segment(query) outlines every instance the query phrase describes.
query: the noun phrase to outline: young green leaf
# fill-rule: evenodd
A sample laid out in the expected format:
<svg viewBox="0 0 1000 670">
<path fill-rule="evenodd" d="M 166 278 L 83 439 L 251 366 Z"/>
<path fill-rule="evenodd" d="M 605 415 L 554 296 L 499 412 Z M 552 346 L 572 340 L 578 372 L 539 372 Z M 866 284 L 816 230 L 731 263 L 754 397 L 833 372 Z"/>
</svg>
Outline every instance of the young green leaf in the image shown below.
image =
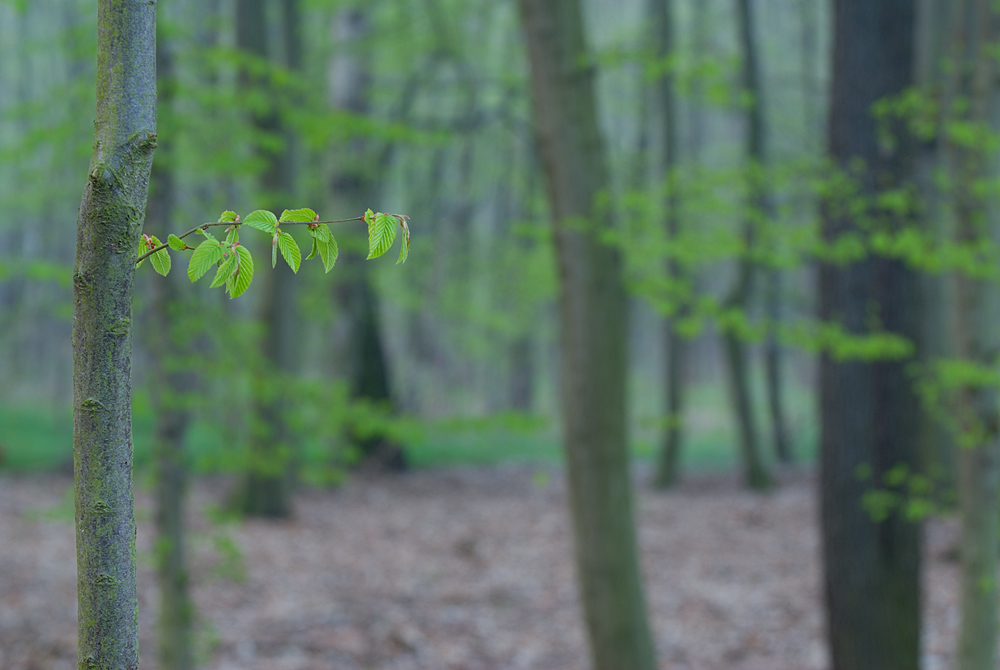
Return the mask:
<svg viewBox="0 0 1000 670">
<path fill-rule="evenodd" d="M 277 244 L 282 256 L 294 273 L 298 272 L 301 262 L 301 253 L 299 248 L 293 237 L 289 233 L 281 232 L 277 232 Z"/>
<path fill-rule="evenodd" d="M 189 248 L 187 246 L 178 236 L 174 234 L 170 234 L 168 237 L 168 244 L 171 249 L 179 251 L 183 251 Z"/>
<path fill-rule="evenodd" d="M 231 276 L 226 286 L 231 298 L 236 298 L 247 290 L 252 280 L 254 269 L 253 260 L 250 252 L 245 246 L 236 246 L 235 250 L 238 257 L 238 267 L 236 273 Z"/>
<path fill-rule="evenodd" d="M 322 241 L 329 242 L 332 238 L 332 234 L 329 228 L 326 224 L 322 224 L 310 229 L 310 233 L 313 237 Z"/>
<path fill-rule="evenodd" d="M 248 215 L 244 221 L 245 224 L 268 233 L 273 233 L 278 225 L 278 220 L 272 212 L 265 210 L 255 210 Z"/>
<path fill-rule="evenodd" d="M 235 212 L 227 210 L 222 213 L 218 220 L 218 222 L 222 223 L 227 222 L 234 222 L 238 220 L 238 216 Z"/>
<path fill-rule="evenodd" d="M 159 274 L 166 277 L 171 268 L 171 259 L 166 249 L 161 249 L 149 257 L 153 268 Z M 155 246 L 159 246 L 160 242 L 154 237 Z"/>
<path fill-rule="evenodd" d="M 137 250 L 136 256 L 139 257 L 146 253 L 149 249 L 146 236 L 142 235 L 139 240 L 139 244 Z M 145 262 L 145 258 L 143 261 L 139 261 L 136 265 L 136 270 Z"/>
<path fill-rule="evenodd" d="M 317 240 L 314 236 L 311 241 L 311 248 L 309 253 L 304 260 L 309 260 L 313 258 L 317 253 L 318 248 L 317 245 Z"/>
<path fill-rule="evenodd" d="M 205 228 L 201 228 L 196 232 L 206 237 L 206 239 L 210 240 L 214 242 L 218 243 L 218 240 L 209 232 Z"/>
<path fill-rule="evenodd" d="M 279 234 L 278 232 L 274 232 L 272 239 L 272 268 L 276 268 L 277 250 L 277 246 Z"/>
<path fill-rule="evenodd" d="M 236 269 L 238 259 L 238 255 L 231 250 L 220 265 L 212 282 L 209 288 L 215 288 L 221 286 L 227 282 Z"/>
<path fill-rule="evenodd" d="M 408 236 L 404 234 L 401 238 L 401 244 L 400 253 L 396 264 L 398 265 L 403 263 L 407 260 L 408 256 L 409 241 Z"/>
<path fill-rule="evenodd" d="M 279 221 L 282 222 L 309 223 L 317 219 L 317 215 L 315 211 L 309 208 L 300 208 L 302 209 L 288 210 L 284 210 L 280 217 Z"/>
<path fill-rule="evenodd" d="M 321 259 L 323 260 L 325 271 L 327 274 L 333 268 L 339 253 L 337 243 L 331 234 L 330 240 L 327 242 L 313 240 L 317 245 Z"/>
<path fill-rule="evenodd" d="M 396 235 L 397 220 L 394 216 L 380 212 L 370 218 L 366 212 L 366 221 L 368 221 L 369 241 L 369 254 L 367 259 L 377 258 L 383 254 L 391 247 Z"/>
<path fill-rule="evenodd" d="M 228 232 L 226 238 L 226 243 L 230 245 L 234 244 L 239 242 L 239 236 L 238 227 L 233 227 L 233 229 Z"/>
<path fill-rule="evenodd" d="M 189 279 L 194 282 L 201 278 L 210 268 L 223 258 L 223 250 L 218 241 L 213 239 L 203 241 L 194 251 L 189 262 L 189 266 L 187 272 Z"/>
</svg>

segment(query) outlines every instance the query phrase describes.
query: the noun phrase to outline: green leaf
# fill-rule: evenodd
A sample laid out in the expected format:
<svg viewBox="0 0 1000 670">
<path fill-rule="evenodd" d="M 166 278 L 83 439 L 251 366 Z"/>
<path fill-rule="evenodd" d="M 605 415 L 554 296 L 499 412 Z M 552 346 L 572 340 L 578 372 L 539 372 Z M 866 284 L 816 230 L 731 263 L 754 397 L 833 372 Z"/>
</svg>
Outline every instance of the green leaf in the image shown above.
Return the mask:
<svg viewBox="0 0 1000 670">
<path fill-rule="evenodd" d="M 149 249 L 146 238 L 143 234 L 139 239 L 139 244 L 137 248 L 136 256 L 139 257 L 146 253 Z M 136 269 L 142 265 L 145 261 L 146 260 L 140 261 L 136 264 Z"/>
<path fill-rule="evenodd" d="M 279 233 L 275 232 L 272 239 L 272 268 L 276 268 L 277 250 L 277 244 Z"/>
<path fill-rule="evenodd" d="M 304 260 L 309 260 L 313 258 L 317 253 L 317 239 L 313 236 L 310 253 L 306 257 Z"/>
<path fill-rule="evenodd" d="M 170 248 L 179 251 L 184 251 L 188 248 L 184 241 L 174 234 L 170 234 L 168 237 L 168 244 Z"/>
<path fill-rule="evenodd" d="M 366 221 L 368 221 L 369 239 L 369 254 L 367 259 L 377 258 L 383 254 L 391 247 L 396 235 L 397 220 L 394 216 L 383 213 L 378 213 L 371 217 L 366 213 Z"/>
<path fill-rule="evenodd" d="M 227 282 L 236 269 L 238 255 L 230 250 L 229 254 L 225 257 L 223 261 L 220 265 L 212 282 L 209 288 L 215 288 L 221 286 Z"/>
<path fill-rule="evenodd" d="M 333 238 L 332 233 L 326 224 L 322 224 L 310 230 L 310 232 L 313 237 L 322 241 L 328 242 Z"/>
<path fill-rule="evenodd" d="M 293 237 L 288 233 L 278 232 L 277 244 L 282 256 L 294 273 L 298 272 L 301 262 L 301 252 Z"/>
<path fill-rule="evenodd" d="M 166 249 L 161 249 L 150 256 L 150 261 L 155 271 L 162 276 L 167 276 L 171 268 L 171 259 Z M 155 236 L 150 236 L 151 249 L 157 247 L 163 243 Z"/>
<path fill-rule="evenodd" d="M 194 282 L 201 278 L 210 268 L 223 258 L 223 250 L 217 240 L 212 239 L 203 241 L 194 251 L 191 257 L 187 273 L 190 280 Z"/>
<path fill-rule="evenodd" d="M 205 229 L 198 229 L 198 233 L 206 237 L 207 239 L 218 243 L 218 240 L 209 232 Z"/>
<path fill-rule="evenodd" d="M 338 246 L 335 240 L 331 237 L 330 242 L 317 241 L 318 250 L 324 264 L 326 274 L 333 268 L 339 253 Z"/>
<path fill-rule="evenodd" d="M 401 247 L 399 256 L 396 264 L 398 265 L 403 263 L 407 260 L 408 256 L 409 240 L 407 235 L 403 235 L 401 239 Z"/>
<path fill-rule="evenodd" d="M 235 212 L 227 210 L 222 213 L 219 218 L 217 222 L 234 222 L 238 220 L 238 216 Z"/>
<path fill-rule="evenodd" d="M 245 224 L 268 233 L 273 233 L 277 227 L 278 221 L 272 212 L 265 210 L 255 210 L 248 215 L 244 221 Z"/>
<path fill-rule="evenodd" d="M 227 283 L 227 289 L 231 298 L 236 298 L 245 292 L 249 286 L 253 277 L 254 267 L 252 257 L 248 248 L 241 245 L 234 248 L 238 257 L 238 268 Z"/>
<path fill-rule="evenodd" d="M 317 219 L 317 215 L 315 211 L 309 208 L 300 208 L 302 209 L 288 210 L 284 210 L 279 220 L 281 222 L 308 223 Z"/>
<path fill-rule="evenodd" d="M 234 227 L 232 230 L 228 231 L 226 238 L 226 243 L 230 245 L 234 244 L 239 242 L 239 236 L 238 227 Z"/>
</svg>

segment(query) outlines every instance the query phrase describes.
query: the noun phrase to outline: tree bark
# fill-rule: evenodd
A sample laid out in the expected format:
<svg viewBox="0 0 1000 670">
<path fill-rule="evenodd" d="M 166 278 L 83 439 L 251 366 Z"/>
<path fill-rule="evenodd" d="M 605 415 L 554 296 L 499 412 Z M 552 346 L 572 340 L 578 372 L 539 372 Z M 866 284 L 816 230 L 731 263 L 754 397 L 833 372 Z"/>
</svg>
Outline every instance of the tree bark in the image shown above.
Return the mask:
<svg viewBox="0 0 1000 670">
<path fill-rule="evenodd" d="M 998 660 L 998 599 L 997 576 L 1000 559 L 1000 398 L 997 387 L 970 384 L 959 389 L 960 445 L 958 452 L 958 481 L 961 528 L 961 620 L 957 670 L 995 670 Z M 953 61 L 958 97 L 968 102 L 961 120 L 989 126 L 994 134 L 999 131 L 995 56 L 991 52 L 1000 34 L 1000 17 L 989 0 L 966 0 L 957 3 Z M 982 149 L 953 142 L 949 147 L 952 158 L 958 243 L 971 246 L 986 239 L 994 244 L 998 243 L 998 211 L 976 191 L 982 180 L 997 173 L 997 160 Z M 961 274 L 960 269 L 957 283 L 956 318 L 957 352 L 962 359 L 987 370 L 994 368 L 1000 340 L 996 332 L 1000 306 L 995 283 Z"/>
<path fill-rule="evenodd" d="M 676 482 L 683 434 L 684 374 L 685 342 L 674 329 L 674 321 L 686 312 L 680 305 L 672 318 L 664 322 L 665 367 L 664 374 L 667 423 L 664 439 L 653 482 L 657 488 L 668 488 Z M 665 226 L 668 239 L 676 239 L 680 229 L 680 201 L 676 173 L 680 159 L 678 124 L 678 108 L 674 73 L 666 72 L 657 83 L 656 90 L 662 122 L 663 143 L 661 179 L 665 180 L 667 192 L 665 202 L 666 215 Z M 649 0 L 648 10 L 654 32 L 655 52 L 658 58 L 665 59 L 671 56 L 675 49 L 674 12 L 672 0 Z M 675 257 L 669 257 L 665 267 L 668 280 L 674 287 L 683 281 L 679 264 Z"/>
<path fill-rule="evenodd" d="M 621 257 L 616 249 L 601 242 L 600 233 L 611 226 L 609 215 L 594 206 L 594 197 L 609 188 L 604 146 L 599 132 L 593 86 L 593 66 L 588 63 L 580 3 L 576 0 L 521 0 L 520 7 L 529 52 L 535 124 L 554 226 L 554 239 L 560 283 L 559 312 L 561 353 L 560 376 L 564 441 L 578 580 L 594 670 L 651 670 L 656 667 L 638 562 L 626 434 L 626 321 L 627 297 L 623 282 Z"/>
<path fill-rule="evenodd" d="M 915 472 L 919 465 L 919 402 L 907 371 L 910 360 L 838 361 L 823 353 L 820 363 L 821 479 L 821 516 L 829 640 L 834 670 L 913 670 L 919 667 L 920 631 L 920 523 L 905 519 L 899 509 L 877 522 L 862 505 L 862 498 L 872 480 L 880 485 L 887 470 L 901 465 Z M 894 124 L 895 149 L 880 145 L 871 106 L 881 98 L 900 93 L 913 83 L 914 4 L 909 0 L 835 0 L 833 74 L 829 131 L 829 151 L 838 168 L 848 170 L 862 160 L 866 168 L 859 178 L 862 197 L 872 198 L 878 189 L 911 182 L 914 171 L 912 143 L 901 123 Z M 871 257 L 845 265 L 821 264 L 819 282 L 819 319 L 842 324 L 849 333 L 865 333 L 876 318 L 885 330 L 917 342 L 920 328 L 919 278 L 899 260 Z M 842 203 L 826 203 L 824 234 L 829 241 L 859 225 Z M 890 229 L 901 223 L 871 207 L 868 213 Z M 859 468 L 870 467 L 875 478 L 866 483 L 856 476 Z"/>
<path fill-rule="evenodd" d="M 175 271 L 167 277 L 153 279 L 148 336 L 152 358 L 151 379 L 154 413 L 156 417 L 153 446 L 156 461 L 155 558 L 160 600 L 158 640 L 159 665 L 162 670 L 190 670 L 193 666 L 191 625 L 193 611 L 189 593 L 185 551 L 185 525 L 184 506 L 188 479 L 184 443 L 191 412 L 186 407 L 184 397 L 192 389 L 191 376 L 176 368 L 184 349 L 181 342 L 187 308 L 177 285 L 184 273 Z M 172 169 L 161 167 L 159 163 L 153 165 L 148 220 L 157 231 L 171 231 L 176 200 L 176 186 Z M 173 57 L 162 34 L 158 34 L 156 53 L 160 112 L 168 110 L 173 101 L 174 81 Z"/>
<path fill-rule="evenodd" d="M 238 494 L 237 506 L 245 515 L 281 518 L 291 515 L 291 488 L 295 456 L 285 418 L 282 388 L 287 377 L 297 371 L 297 302 L 293 284 L 294 274 L 280 259 L 274 270 L 261 274 L 259 287 L 260 303 L 259 319 L 263 329 L 261 340 L 261 368 L 255 372 L 254 395 L 249 470 Z M 289 207 L 279 199 L 293 196 L 296 188 L 297 165 L 293 137 L 285 133 L 285 147 L 280 151 L 261 151 L 268 165 L 260 179 L 263 206 L 275 209 Z M 264 59 L 279 63 L 280 58 L 270 46 L 274 41 L 268 35 L 264 0 L 236 0 L 237 48 Z M 283 0 L 281 5 L 287 68 L 294 71 L 301 67 L 298 0 Z M 253 123 L 259 131 L 276 135 L 283 134 L 277 109 L 253 115 Z M 267 86 L 264 81 L 243 76 L 243 86 Z"/>
<path fill-rule="evenodd" d="M 155 3 L 136 0 L 98 2 L 97 91 L 94 148 L 80 208 L 73 280 L 74 430 L 74 461 L 78 588 L 78 665 L 82 668 L 132 670 L 138 667 L 137 602 L 135 563 L 135 529 L 132 492 L 131 367 L 132 298 L 136 255 L 145 211 L 152 157 L 156 144 Z"/>
</svg>

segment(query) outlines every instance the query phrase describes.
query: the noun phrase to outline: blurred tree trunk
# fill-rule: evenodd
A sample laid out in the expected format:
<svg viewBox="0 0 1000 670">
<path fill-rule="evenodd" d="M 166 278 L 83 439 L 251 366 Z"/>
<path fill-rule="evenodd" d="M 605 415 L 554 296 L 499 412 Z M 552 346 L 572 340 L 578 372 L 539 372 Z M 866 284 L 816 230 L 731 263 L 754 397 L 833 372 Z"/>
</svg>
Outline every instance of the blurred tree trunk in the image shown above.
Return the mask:
<svg viewBox="0 0 1000 670">
<path fill-rule="evenodd" d="M 921 0 L 917 6 L 917 82 L 924 96 L 941 103 L 942 109 L 948 106 L 954 94 L 954 86 L 945 69 L 955 16 L 965 3 L 948 0 Z M 951 341 L 951 329 L 955 321 L 954 309 L 956 302 L 954 278 L 945 274 L 923 273 L 921 279 L 925 305 L 920 362 L 928 375 L 937 361 L 952 354 L 955 343 Z M 917 155 L 917 180 L 924 217 L 923 228 L 938 244 L 944 244 L 952 235 L 946 198 L 937 177 L 940 171 L 947 168 L 946 143 L 939 137 L 941 129 L 934 138 L 920 143 Z M 932 478 L 940 494 L 950 494 L 956 483 L 956 457 L 954 436 L 940 415 L 931 408 L 922 413 L 921 437 L 923 468 Z"/>
<path fill-rule="evenodd" d="M 189 595 L 185 553 L 185 528 L 184 507 L 187 484 L 187 472 L 184 443 L 191 415 L 184 396 L 192 390 L 191 376 L 177 369 L 183 350 L 182 341 L 187 308 L 177 283 L 185 279 L 179 268 L 166 277 L 153 277 L 148 336 L 151 358 L 151 387 L 155 422 L 153 447 L 156 461 L 155 558 L 160 599 L 158 642 L 159 667 L 165 670 L 190 670 L 193 666 L 191 637 L 192 605 Z M 173 168 L 169 163 L 173 151 L 162 149 L 152 171 L 148 219 L 151 229 L 164 232 L 173 230 L 173 214 L 177 196 Z M 172 54 L 168 51 L 168 41 L 160 31 L 157 40 L 156 55 L 160 117 L 168 117 L 174 96 L 175 76 Z M 169 159 L 164 167 L 163 158 Z"/>
<path fill-rule="evenodd" d="M 153 152 L 156 145 L 155 4 L 136 0 L 118 1 L 102 0 L 98 3 L 97 86 L 94 146 L 79 212 L 73 281 L 74 437 L 75 522 L 77 550 L 78 640 L 77 655 L 79 668 L 110 668 L 134 670 L 138 667 L 138 611 L 132 483 L 133 450 L 131 416 L 132 303 L 136 253 L 143 224 Z"/>
<path fill-rule="evenodd" d="M 962 446 L 958 451 L 958 481 L 961 527 L 961 619 L 957 670 L 995 670 L 998 662 L 998 599 L 997 576 L 1000 563 L 1000 398 L 996 385 L 982 385 L 972 381 L 959 390 L 961 405 L 959 411 Z M 971 122 L 992 130 L 995 135 L 1000 130 L 995 49 L 1000 32 L 1000 19 L 991 0 L 968 0 L 956 3 L 953 77 L 957 80 L 957 98 L 966 101 L 957 121 Z M 984 179 L 997 174 L 997 158 L 982 148 L 960 140 L 948 142 L 952 157 L 958 243 L 971 246 L 986 240 L 998 243 L 998 206 L 989 204 L 979 192 Z M 995 282 L 968 276 L 960 270 L 957 281 L 956 330 L 959 357 L 983 370 L 995 370 L 999 342 L 1000 303 Z"/>
<path fill-rule="evenodd" d="M 671 486 L 677 481 L 679 458 L 683 434 L 684 378 L 685 342 L 674 329 L 674 321 L 684 316 L 685 310 L 679 305 L 673 318 L 664 322 L 665 350 L 665 386 L 667 425 L 663 445 L 654 476 L 654 486 L 662 489 Z M 676 174 L 679 162 L 678 107 L 674 73 L 671 68 L 658 80 L 656 88 L 663 135 L 662 169 L 659 175 L 659 182 L 665 181 L 667 190 L 665 204 L 667 239 L 677 239 L 680 227 L 680 201 Z M 675 53 L 675 37 L 673 0 L 649 0 L 647 7 L 653 29 L 656 57 L 662 61 L 670 57 Z M 666 263 L 667 277 L 676 295 L 680 295 L 679 285 L 683 280 L 677 257 L 669 256 Z"/>
<path fill-rule="evenodd" d="M 255 371 L 251 436 L 251 461 L 236 502 L 241 512 L 249 516 L 286 517 L 291 513 L 290 500 L 291 471 L 294 457 L 289 430 L 284 417 L 283 387 L 287 378 L 296 372 L 297 356 L 297 305 L 293 282 L 294 272 L 280 261 L 274 269 L 260 274 L 259 299 L 259 320 L 262 328 L 260 360 Z M 282 150 L 260 150 L 268 165 L 260 179 L 260 198 L 262 207 L 277 209 L 294 207 L 281 200 L 295 195 L 297 168 L 293 137 L 286 133 Z M 274 41 L 268 34 L 265 0 L 236 0 L 236 42 L 239 49 L 258 58 L 276 63 L 281 60 L 273 50 Z M 297 0 L 282 0 L 281 5 L 287 68 L 297 71 L 301 63 L 301 41 Z M 282 129 L 278 111 L 273 107 L 263 112 L 254 112 L 252 120 L 258 131 L 274 136 L 282 135 Z M 251 77 L 244 72 L 241 76 L 241 84 L 248 89 L 268 86 L 264 77 Z"/>
<path fill-rule="evenodd" d="M 610 187 L 605 155 L 598 125 L 593 84 L 593 66 L 589 63 L 580 4 L 577 0 L 521 0 L 520 5 L 530 61 L 535 123 L 554 224 L 554 239 L 560 279 L 559 315 L 561 352 L 560 368 L 564 438 L 571 514 L 573 522 L 578 579 L 594 670 L 650 670 L 656 667 L 638 560 L 627 446 L 626 380 L 627 300 L 618 250 L 601 242 L 600 233 L 612 225 L 608 214 L 594 206 L 594 198 Z"/>
<path fill-rule="evenodd" d="M 747 171 L 751 202 L 747 207 L 741 233 L 745 248 L 737 262 L 736 278 L 725 302 L 727 309 L 738 310 L 748 318 L 749 304 L 753 296 L 756 271 L 750 257 L 755 241 L 755 231 L 763 197 L 760 172 L 763 155 L 763 127 L 757 54 L 748 0 L 736 0 L 740 18 L 740 36 L 743 49 L 743 88 L 754 100 L 748 107 L 747 152 L 751 164 Z M 766 489 L 772 482 L 761 457 L 751 391 L 747 355 L 748 347 L 737 332 L 727 328 L 723 336 L 731 400 L 737 423 L 746 484 L 750 489 Z"/>
<path fill-rule="evenodd" d="M 344 255 L 337 290 L 337 299 L 349 321 L 348 340 L 342 354 L 352 400 L 370 402 L 389 411 L 395 410 L 388 364 L 383 339 L 378 295 L 373 287 L 370 266 L 355 253 Z M 331 103 L 333 107 L 361 115 L 370 114 L 371 62 L 371 24 L 365 4 L 347 5 L 338 12 L 335 23 L 336 53 L 330 64 Z M 336 166 L 331 179 L 330 195 L 332 203 L 345 215 L 375 207 L 380 189 L 375 181 L 388 166 L 392 152 L 388 145 L 377 154 L 370 141 L 355 138 L 342 146 L 336 157 Z M 401 446 L 392 442 L 380 431 L 370 434 L 360 432 L 352 426 L 348 426 L 351 441 L 360 448 L 364 460 L 383 469 L 399 470 L 407 468 L 406 455 Z M 366 244 L 364 234 L 345 231 L 340 237 L 352 240 L 361 248 Z"/>
<path fill-rule="evenodd" d="M 920 523 L 909 521 L 897 507 L 885 519 L 875 520 L 861 502 L 872 481 L 881 486 L 886 472 L 899 466 L 915 472 L 919 465 L 920 406 L 907 368 L 911 360 L 838 361 L 823 353 L 820 363 L 821 477 L 821 512 L 829 639 L 834 670 L 914 670 L 919 667 L 920 635 Z M 829 150 L 837 168 L 846 171 L 863 161 L 865 172 L 855 174 L 863 196 L 871 202 L 878 190 L 912 183 L 915 169 L 912 143 L 903 123 L 893 122 L 888 129 L 895 138 L 893 149 L 880 142 L 872 107 L 877 100 L 902 92 L 914 82 L 914 9 L 911 0 L 835 0 L 833 74 L 829 130 Z M 886 331 L 917 342 L 920 330 L 921 304 L 918 275 L 899 260 L 872 256 L 849 264 L 821 264 L 819 282 L 819 319 L 840 324 L 851 334 L 866 334 L 874 317 Z M 847 202 L 827 202 L 823 226 L 826 241 L 859 227 Z M 879 225 L 894 228 L 903 223 L 870 204 L 866 216 L 878 216 Z M 875 477 L 863 482 L 857 472 L 869 467 Z"/>
</svg>

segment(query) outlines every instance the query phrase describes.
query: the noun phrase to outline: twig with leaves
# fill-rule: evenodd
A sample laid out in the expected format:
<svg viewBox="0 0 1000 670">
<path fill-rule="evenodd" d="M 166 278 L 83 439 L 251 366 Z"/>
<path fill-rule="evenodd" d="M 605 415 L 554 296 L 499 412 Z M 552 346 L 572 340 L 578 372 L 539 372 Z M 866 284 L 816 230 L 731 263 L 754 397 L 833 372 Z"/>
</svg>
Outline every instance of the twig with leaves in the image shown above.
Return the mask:
<svg viewBox="0 0 1000 670">
<path fill-rule="evenodd" d="M 272 236 L 272 268 L 276 266 L 278 251 L 296 274 L 302 261 L 300 250 L 292 235 L 280 229 L 282 225 L 307 225 L 312 241 L 311 250 L 305 261 L 319 255 L 328 273 L 338 258 L 338 245 L 327 224 L 363 221 L 367 224 L 369 236 L 369 260 L 383 255 L 394 243 L 398 227 L 402 229 L 401 248 L 397 264 L 404 263 L 408 256 L 410 237 L 406 214 L 375 213 L 370 209 L 361 216 L 348 219 L 322 221 L 313 209 L 302 208 L 293 210 L 284 210 L 279 218 L 268 210 L 254 210 L 241 221 L 239 215 L 232 211 L 224 211 L 218 221 L 202 224 L 180 235 L 170 234 L 165 244 L 155 236 L 143 234 L 137 252 L 136 268 L 148 258 L 155 271 L 165 277 L 171 269 L 171 258 L 167 249 L 178 251 L 193 251 L 186 271 L 191 282 L 197 281 L 214 265 L 218 269 L 210 288 L 224 286 L 232 299 L 245 292 L 252 281 L 254 266 L 250 251 L 239 242 L 239 228 L 245 224 Z M 196 247 L 190 247 L 183 240 L 192 234 L 200 234 L 207 238 Z M 209 227 L 227 226 L 225 240 L 220 240 L 207 231 Z"/>
</svg>

